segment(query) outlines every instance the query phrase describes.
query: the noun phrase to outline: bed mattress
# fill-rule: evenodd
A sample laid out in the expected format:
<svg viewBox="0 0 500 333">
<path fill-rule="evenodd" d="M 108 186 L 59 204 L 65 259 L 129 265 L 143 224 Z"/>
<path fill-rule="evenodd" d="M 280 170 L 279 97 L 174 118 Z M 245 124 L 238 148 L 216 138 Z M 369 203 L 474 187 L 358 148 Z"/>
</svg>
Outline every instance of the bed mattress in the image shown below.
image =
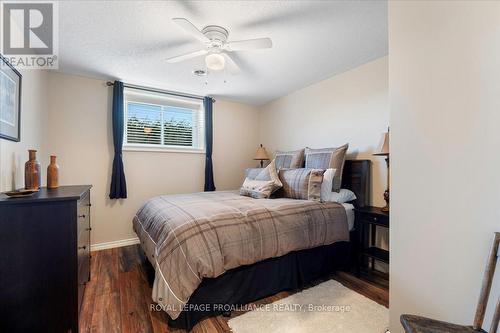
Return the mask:
<svg viewBox="0 0 500 333">
<path fill-rule="evenodd" d="M 334 202 L 324 203 L 312 201 L 281 198 L 277 199 L 257 199 L 241 196 L 234 191 L 160 196 L 151 199 L 140 208 L 133 220 L 133 227 L 141 241 L 141 245 L 155 269 L 155 278 L 152 297 L 173 319 L 177 318 L 192 294 L 205 277 L 212 278 L 217 277 L 229 270 L 239 266 L 248 265 L 273 257 L 278 257 L 291 252 L 349 240 L 348 214 L 345 206 Z"/>
</svg>

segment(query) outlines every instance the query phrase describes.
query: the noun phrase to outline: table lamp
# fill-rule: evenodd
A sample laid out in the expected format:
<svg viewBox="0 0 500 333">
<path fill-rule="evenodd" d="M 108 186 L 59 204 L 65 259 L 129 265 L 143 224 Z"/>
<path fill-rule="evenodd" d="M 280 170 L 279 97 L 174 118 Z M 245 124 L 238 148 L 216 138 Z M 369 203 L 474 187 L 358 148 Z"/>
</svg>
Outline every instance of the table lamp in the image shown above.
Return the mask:
<svg viewBox="0 0 500 333">
<path fill-rule="evenodd" d="M 269 156 L 265 148 L 264 148 L 262 144 L 260 144 L 260 146 L 258 149 L 254 158 L 254 160 L 260 160 L 260 167 L 263 168 L 263 164 L 265 160 L 269 160 Z"/>
<path fill-rule="evenodd" d="M 381 209 L 384 212 L 389 212 L 389 131 L 387 132 L 382 134 L 382 136 L 380 144 L 378 148 L 374 154 L 373 152 L 373 155 L 380 156 L 386 156 L 385 160 L 387 165 L 387 188 L 384 193 L 383 195 L 386 202 L 386 206 Z"/>
</svg>

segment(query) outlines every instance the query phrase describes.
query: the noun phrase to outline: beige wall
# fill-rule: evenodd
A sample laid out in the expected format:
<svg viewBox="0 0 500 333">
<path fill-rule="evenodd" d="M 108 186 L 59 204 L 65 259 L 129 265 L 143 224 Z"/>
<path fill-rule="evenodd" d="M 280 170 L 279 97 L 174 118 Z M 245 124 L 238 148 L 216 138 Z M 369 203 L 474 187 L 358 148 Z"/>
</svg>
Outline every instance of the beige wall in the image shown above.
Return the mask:
<svg viewBox="0 0 500 333">
<path fill-rule="evenodd" d="M 396 1 L 389 3 L 389 28 L 391 131 L 392 138 L 391 153 L 391 259 L 390 304 L 391 333 L 403 332 L 399 322 L 400 313 L 413 313 L 470 325 L 473 318 L 487 256 L 494 231 L 500 231 L 500 80 L 500 2 Z M 489 328 L 492 311 L 500 293 L 500 279 L 495 278 L 485 328 Z"/>
<path fill-rule="evenodd" d="M 16 143 L 0 140 L 0 190 L 23 187 L 23 165 L 27 158 L 27 148 L 39 149 L 39 159 L 42 163 L 44 183 L 49 154 L 58 155 L 61 185 L 92 184 L 93 214 L 93 244 L 97 244 L 134 238 L 130 220 L 143 202 L 154 195 L 195 192 L 203 190 L 204 166 L 204 155 L 191 153 L 169 153 L 124 151 L 124 160 L 129 196 L 126 200 L 108 200 L 108 194 L 113 152 L 111 129 L 111 93 L 103 81 L 52 72 L 30 71 L 24 73 L 23 92 L 22 143 Z M 236 189 L 241 184 L 243 169 L 258 165 L 252 158 L 258 144 L 262 142 L 270 149 L 293 149 L 306 146 L 322 147 L 342 144 L 347 141 L 351 143 L 350 156 L 356 158 L 369 158 L 373 159 L 373 191 L 375 204 L 382 205 L 381 193 L 385 187 L 385 165 L 382 158 L 373 158 L 371 154 L 387 124 L 387 57 L 373 62 L 291 94 L 261 108 L 219 100 L 214 104 L 214 147 L 213 158 L 215 179 L 217 190 Z M 280 128 L 295 128 L 300 125 L 301 131 L 286 132 Z"/>
<path fill-rule="evenodd" d="M 20 143 L 0 139 L 0 192 L 24 187 L 24 164 L 28 159 L 28 149 L 38 149 L 38 159 L 42 164 L 42 184 L 45 184 L 45 171 L 49 162 L 49 158 L 45 151 L 47 123 L 47 89 L 46 80 L 48 75 L 45 71 L 37 70 L 26 70 L 20 72 L 23 76 L 22 86 L 21 119 L 21 141 Z"/>
<path fill-rule="evenodd" d="M 312 148 L 335 147 L 348 142 L 350 146 L 348 152 L 349 158 L 363 159 L 372 159 L 372 200 L 375 205 L 384 205 L 382 194 L 386 186 L 386 166 L 383 158 L 372 156 L 380 140 L 381 134 L 387 130 L 389 123 L 388 90 L 388 57 L 384 57 L 300 90 L 272 102 L 262 107 L 260 113 L 260 139 L 270 152 L 277 150 L 299 149 L 308 146 Z"/>
<path fill-rule="evenodd" d="M 93 244 L 135 238 L 130 222 L 138 208 L 148 199 L 156 195 L 203 191 L 204 178 L 204 155 L 192 153 L 145 152 L 125 151 L 123 157 L 129 197 L 125 200 L 112 200 L 108 199 L 113 150 L 112 144 L 110 107 L 111 91 L 103 81 L 56 73 L 49 73 L 50 102 L 48 144 L 50 152 L 59 156 L 61 184 L 93 184 L 92 201 Z M 255 165 L 251 158 L 255 152 L 258 141 L 258 114 L 253 107 L 219 100 L 214 105 L 214 147 L 213 158 L 216 189 L 236 189 L 240 185 L 244 168 Z"/>
<path fill-rule="evenodd" d="M 305 146 L 320 147 L 342 144 L 347 141 L 351 144 L 350 155 L 354 158 L 369 158 L 373 160 L 373 182 L 374 204 L 382 205 L 381 195 L 385 187 L 385 165 L 382 158 L 374 158 L 371 154 L 388 123 L 387 94 L 387 58 L 382 58 L 371 63 L 289 95 L 259 109 L 251 106 L 219 100 L 214 104 L 214 148 L 213 157 L 215 181 L 218 190 L 235 189 L 240 186 L 244 169 L 258 164 L 252 158 L 260 141 L 272 149 L 292 149 Z M 204 165 L 204 155 L 192 153 L 170 153 L 125 151 L 123 156 L 129 196 L 126 200 L 108 200 L 108 194 L 113 152 L 111 129 L 111 93 L 103 81 L 51 72 L 48 76 L 49 98 L 49 129 L 47 133 L 47 154 L 56 154 L 59 158 L 61 184 L 92 184 L 93 214 L 93 244 L 98 244 L 135 238 L 130 222 L 137 209 L 149 198 L 156 195 L 203 191 Z M 301 131 L 286 132 L 279 129 L 300 125 Z M 281 118 L 288 119 L 289 123 L 282 127 Z"/>
<path fill-rule="evenodd" d="M 388 57 L 383 57 L 280 98 L 262 107 L 260 113 L 260 140 L 272 153 L 276 150 L 293 150 L 307 147 L 318 148 L 339 146 L 347 142 L 349 143 L 348 158 L 355 159 L 368 159 L 372 160 L 371 187 L 371 200 L 373 205 L 384 206 L 385 202 L 382 195 L 386 188 L 387 180 L 387 170 L 384 158 L 372 155 L 379 143 L 383 132 L 387 131 L 389 122 L 388 87 Z M 389 235 L 386 228 L 377 228 L 376 245 L 387 250 L 389 246 Z M 384 272 L 388 271 L 387 265 L 377 262 L 375 268 Z"/>
</svg>

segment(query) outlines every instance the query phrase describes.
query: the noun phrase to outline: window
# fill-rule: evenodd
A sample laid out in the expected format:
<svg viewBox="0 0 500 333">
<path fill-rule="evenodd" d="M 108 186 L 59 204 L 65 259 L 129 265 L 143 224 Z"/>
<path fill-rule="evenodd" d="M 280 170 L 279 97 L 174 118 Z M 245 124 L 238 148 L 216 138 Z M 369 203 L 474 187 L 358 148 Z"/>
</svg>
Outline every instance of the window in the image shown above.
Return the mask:
<svg viewBox="0 0 500 333">
<path fill-rule="evenodd" d="M 204 152 L 205 147 L 204 140 L 204 115 L 203 100 L 179 97 L 163 93 L 142 91 L 137 89 L 125 88 L 124 94 L 125 112 L 125 121 L 124 150 L 169 150 L 199 152 Z"/>
</svg>

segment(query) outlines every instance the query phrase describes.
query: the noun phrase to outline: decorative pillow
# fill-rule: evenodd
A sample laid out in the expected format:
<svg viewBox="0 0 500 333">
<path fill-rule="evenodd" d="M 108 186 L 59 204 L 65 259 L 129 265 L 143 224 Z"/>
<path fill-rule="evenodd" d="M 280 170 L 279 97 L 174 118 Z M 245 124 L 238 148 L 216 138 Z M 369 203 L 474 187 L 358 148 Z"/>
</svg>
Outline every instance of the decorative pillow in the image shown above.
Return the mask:
<svg viewBox="0 0 500 333">
<path fill-rule="evenodd" d="M 293 151 L 277 151 L 275 154 L 276 165 L 277 169 L 294 168 L 302 168 L 304 161 L 304 149 Z"/>
<path fill-rule="evenodd" d="M 321 198 L 321 185 L 323 178 L 323 174 L 326 170 L 318 169 L 311 169 L 301 168 L 299 169 L 281 169 L 279 172 L 279 176 L 283 185 L 283 196 L 287 198 L 319 201 Z"/>
<path fill-rule="evenodd" d="M 261 168 L 247 168 L 245 171 L 245 178 L 254 179 L 261 173 L 263 169 Z"/>
<path fill-rule="evenodd" d="M 347 189 L 340 189 L 339 192 L 332 192 L 332 185 L 336 171 L 336 169 L 327 169 L 323 176 L 323 181 L 321 185 L 321 202 L 333 202 L 344 203 L 352 201 L 356 199 L 356 195 L 351 191 Z"/>
<path fill-rule="evenodd" d="M 343 169 L 344 165 L 346 152 L 348 149 L 348 144 L 335 148 L 329 148 L 317 149 L 305 148 L 305 167 L 311 169 L 328 169 L 330 168 L 338 170 L 336 171 L 334 179 L 332 189 L 333 191 L 338 192 L 341 186 Z"/>
<path fill-rule="evenodd" d="M 269 181 L 269 180 L 273 181 L 276 185 L 276 189 L 282 187 L 282 184 L 277 173 L 276 162 L 277 161 L 273 160 L 271 162 L 266 168 L 262 169 L 260 173 L 255 177 L 255 180 L 262 180 Z"/>
<path fill-rule="evenodd" d="M 256 199 L 269 198 L 274 190 L 275 188 L 275 183 L 272 181 L 257 180 L 246 178 L 240 190 L 240 195 L 244 196 L 248 196 Z"/>
<path fill-rule="evenodd" d="M 334 177 L 336 173 L 336 169 L 330 168 L 329 168 L 325 170 L 323 177 L 323 181 L 321 187 L 321 201 L 329 201 L 330 195 L 332 193 L 333 185 Z"/>
<path fill-rule="evenodd" d="M 240 190 L 240 195 L 253 197 L 254 198 L 269 198 L 273 192 L 282 187 L 282 184 L 277 173 L 276 169 L 275 160 L 274 160 L 264 169 L 260 168 L 258 174 L 253 179 L 248 176 L 246 178 Z M 254 169 L 247 169 L 254 173 L 255 173 Z M 247 172 L 247 176 L 250 173 L 251 172 Z"/>
<path fill-rule="evenodd" d="M 355 193 L 348 189 L 340 189 L 339 192 L 330 192 L 330 196 L 328 200 L 325 201 L 343 203 L 347 203 L 353 201 L 357 199 Z"/>
</svg>

